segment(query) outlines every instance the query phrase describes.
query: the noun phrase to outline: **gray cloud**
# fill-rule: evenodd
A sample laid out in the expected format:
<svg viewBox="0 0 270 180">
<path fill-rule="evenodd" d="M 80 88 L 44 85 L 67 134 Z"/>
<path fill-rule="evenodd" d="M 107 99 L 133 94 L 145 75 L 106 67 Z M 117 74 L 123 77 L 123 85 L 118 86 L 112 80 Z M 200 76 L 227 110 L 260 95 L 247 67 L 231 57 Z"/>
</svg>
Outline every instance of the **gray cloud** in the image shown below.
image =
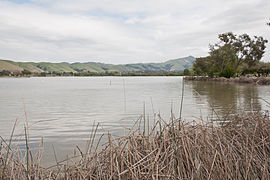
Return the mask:
<svg viewBox="0 0 270 180">
<path fill-rule="evenodd" d="M 163 61 L 167 59 L 180 57 L 189 55 L 198 56 L 205 56 L 208 51 L 208 44 L 217 42 L 217 34 L 230 31 L 238 34 L 247 33 L 254 35 L 261 35 L 270 41 L 270 28 L 265 25 L 270 15 L 268 11 L 270 4 L 267 0 L 255 1 L 257 0 L 229 0 L 225 1 L 217 0 L 209 0 L 205 1 L 193 0 L 189 1 L 167 0 L 136 0 L 132 1 L 120 0 L 111 1 L 107 0 L 93 1 L 95 0 L 79 0 L 75 1 L 67 0 L 32 0 L 29 2 L 18 4 L 0 0 L 0 32 L 1 36 L 0 47 L 0 54 L 2 59 L 12 59 L 20 61 L 24 60 L 29 61 L 99 61 L 118 64 L 119 63 Z M 269 60 L 270 51 L 268 47 L 264 60 Z"/>
</svg>

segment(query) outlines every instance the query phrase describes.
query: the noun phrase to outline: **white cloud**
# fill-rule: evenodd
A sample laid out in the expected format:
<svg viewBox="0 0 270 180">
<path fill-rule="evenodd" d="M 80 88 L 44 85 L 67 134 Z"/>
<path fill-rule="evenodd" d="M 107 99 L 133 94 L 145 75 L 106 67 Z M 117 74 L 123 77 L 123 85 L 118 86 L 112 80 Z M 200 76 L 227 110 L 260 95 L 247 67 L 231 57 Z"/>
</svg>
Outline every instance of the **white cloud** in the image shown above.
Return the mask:
<svg viewBox="0 0 270 180">
<path fill-rule="evenodd" d="M 28 2 L 18 4 L 11 2 L 0 0 L 0 32 L 1 36 L 0 47 L 0 58 L 5 59 L 43 61 L 100 61 L 110 63 L 153 62 L 190 55 L 197 56 L 203 56 L 207 54 L 209 43 L 213 43 L 217 41 L 217 35 L 224 32 L 231 31 L 239 34 L 244 33 L 248 33 L 252 35 L 261 35 L 270 40 L 270 28 L 265 25 L 270 13 L 266 10 L 270 8 L 270 3 L 266 0 L 257 1 L 253 0 L 244 1 L 240 0 L 235 1 L 231 0 L 224 2 L 220 0 L 209 0 L 205 1 L 193 0 L 189 1 L 169 0 L 116 0 L 112 1 L 106 0 L 79 0 L 75 1 L 67 0 L 32 0 Z M 265 57 L 270 55 L 268 48 Z"/>
</svg>

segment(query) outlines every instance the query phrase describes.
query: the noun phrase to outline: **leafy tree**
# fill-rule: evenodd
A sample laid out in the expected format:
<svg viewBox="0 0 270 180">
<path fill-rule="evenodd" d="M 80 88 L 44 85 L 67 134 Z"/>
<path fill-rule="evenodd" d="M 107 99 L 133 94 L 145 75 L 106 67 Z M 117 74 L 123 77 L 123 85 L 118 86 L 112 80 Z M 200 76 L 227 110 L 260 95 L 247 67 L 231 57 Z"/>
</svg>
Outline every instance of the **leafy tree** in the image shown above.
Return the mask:
<svg viewBox="0 0 270 180">
<path fill-rule="evenodd" d="M 227 46 L 231 49 L 232 53 L 234 53 L 235 57 L 234 62 L 234 73 L 236 73 L 238 68 L 241 64 L 246 63 L 250 65 L 252 65 L 259 61 L 262 57 L 265 51 L 264 51 L 266 47 L 265 45 L 268 41 L 264 39 L 260 36 L 261 37 L 255 36 L 254 36 L 253 40 L 249 35 L 245 34 L 243 34 L 238 36 L 232 33 L 233 32 L 227 32 L 229 33 L 220 34 L 219 37 L 219 42 L 212 46 L 212 49 L 216 50 L 217 49 L 223 48 Z"/>
<path fill-rule="evenodd" d="M 209 73 L 210 68 L 208 68 L 212 66 L 211 60 L 210 62 L 210 57 L 208 56 L 209 57 L 205 57 L 197 58 L 193 65 L 193 70 L 195 75 L 202 76 L 208 75 Z"/>
<path fill-rule="evenodd" d="M 184 69 L 183 75 L 186 76 L 190 76 L 191 73 L 189 69 L 185 68 L 187 69 Z"/>
<path fill-rule="evenodd" d="M 210 55 L 209 59 L 211 59 L 211 62 L 210 62 L 212 66 L 211 68 L 211 72 L 210 76 L 220 76 L 229 78 L 235 75 L 234 68 L 236 61 L 236 57 L 232 46 L 230 45 L 225 45 L 221 47 L 217 49 L 216 50 L 214 46 L 210 46 Z"/>
<path fill-rule="evenodd" d="M 262 57 L 265 51 L 267 40 L 265 40 L 261 37 L 254 36 L 254 39 L 250 38 L 247 34 L 240 35 L 238 36 L 230 32 L 229 33 L 219 34 L 219 42 L 213 45 L 210 45 L 210 49 L 209 56 L 202 58 L 197 58 L 193 66 L 193 70 L 196 75 L 207 75 L 211 77 L 218 76 L 227 77 L 227 78 L 237 75 L 235 74 L 239 71 L 239 67 L 243 65 L 250 67 L 256 65 Z"/>
<path fill-rule="evenodd" d="M 251 66 L 251 67 L 245 64 L 244 63 L 241 67 L 242 71 L 242 75 L 251 74 L 255 74 L 257 76 L 268 76 L 270 73 L 270 63 L 260 62 L 256 64 L 257 65 Z"/>
<path fill-rule="evenodd" d="M 216 67 L 216 71 L 219 72 L 223 72 L 227 67 L 235 64 L 235 60 L 236 58 L 235 54 L 231 45 L 225 45 L 221 47 L 217 49 L 216 50 L 214 46 L 210 46 L 210 57 L 212 65 Z"/>
<path fill-rule="evenodd" d="M 46 77 L 46 72 L 41 72 L 40 75 L 42 77 Z"/>
</svg>

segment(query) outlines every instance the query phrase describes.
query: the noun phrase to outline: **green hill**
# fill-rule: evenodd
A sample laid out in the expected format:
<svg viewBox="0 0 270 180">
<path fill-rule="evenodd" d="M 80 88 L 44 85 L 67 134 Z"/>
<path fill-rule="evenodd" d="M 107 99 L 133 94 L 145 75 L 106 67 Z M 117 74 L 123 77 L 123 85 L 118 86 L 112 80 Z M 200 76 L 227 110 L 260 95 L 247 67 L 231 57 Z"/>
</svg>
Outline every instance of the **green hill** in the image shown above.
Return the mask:
<svg viewBox="0 0 270 180">
<path fill-rule="evenodd" d="M 35 63 L 37 67 L 44 71 L 45 72 L 76 72 L 75 70 L 71 68 L 69 63 L 54 63 L 43 62 L 39 63 Z"/>
<path fill-rule="evenodd" d="M 37 73 L 44 72 L 43 70 L 37 67 L 35 63 L 29 62 L 10 62 L 13 63 L 15 65 L 16 65 L 23 69 L 33 72 Z"/>
<path fill-rule="evenodd" d="M 26 70 L 33 72 L 39 72 L 37 73 L 44 72 L 95 72 L 97 73 L 109 71 L 110 72 L 168 72 L 180 72 L 187 68 L 191 68 L 195 59 L 194 57 L 190 56 L 188 57 L 171 60 L 161 63 L 148 63 L 126 64 L 118 65 L 99 63 L 100 62 L 72 63 L 70 64 L 65 62 L 61 63 L 56 63 L 42 62 L 38 63 L 30 62 L 19 62 L 0 60 L 0 71 L 20 72 Z"/>
</svg>

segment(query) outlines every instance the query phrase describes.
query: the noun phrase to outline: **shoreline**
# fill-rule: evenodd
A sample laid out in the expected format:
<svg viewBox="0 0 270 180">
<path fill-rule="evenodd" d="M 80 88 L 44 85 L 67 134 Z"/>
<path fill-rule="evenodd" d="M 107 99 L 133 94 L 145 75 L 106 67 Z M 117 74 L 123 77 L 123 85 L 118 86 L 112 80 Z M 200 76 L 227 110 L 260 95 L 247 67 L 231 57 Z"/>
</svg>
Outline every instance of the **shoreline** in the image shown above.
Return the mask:
<svg viewBox="0 0 270 180">
<path fill-rule="evenodd" d="M 216 78 L 212 78 L 203 76 L 186 76 L 182 79 L 189 81 L 200 81 L 215 82 L 232 83 L 244 83 L 248 84 L 265 85 L 270 85 L 270 78 L 262 77 L 244 77 L 228 78 L 220 77 Z"/>
</svg>

